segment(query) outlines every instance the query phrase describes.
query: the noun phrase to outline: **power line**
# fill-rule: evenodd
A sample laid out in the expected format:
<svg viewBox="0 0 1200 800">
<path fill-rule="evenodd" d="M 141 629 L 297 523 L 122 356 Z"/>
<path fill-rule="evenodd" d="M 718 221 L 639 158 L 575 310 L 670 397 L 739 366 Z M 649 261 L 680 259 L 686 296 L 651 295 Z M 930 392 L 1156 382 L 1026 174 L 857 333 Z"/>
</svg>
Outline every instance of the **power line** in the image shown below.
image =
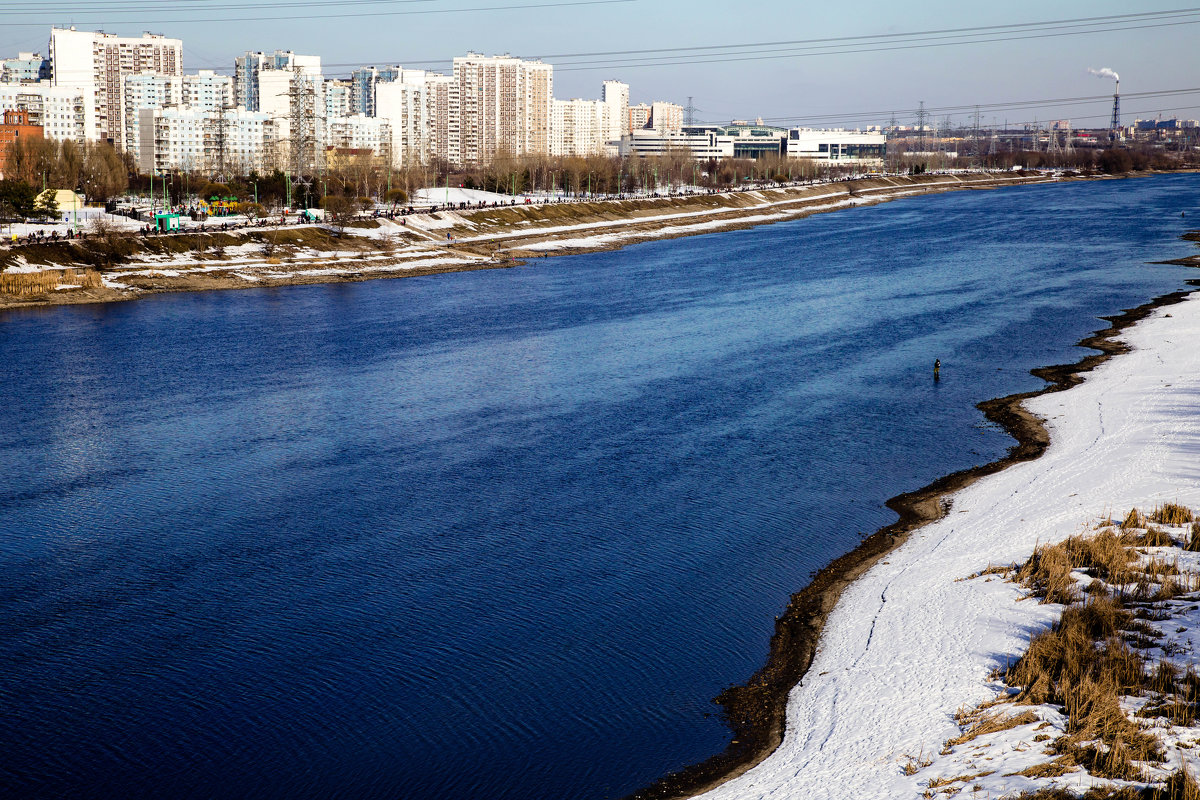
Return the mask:
<svg viewBox="0 0 1200 800">
<path fill-rule="evenodd" d="M 262 17 L 228 17 L 220 18 L 206 17 L 198 19 L 177 18 L 168 20 L 157 18 L 150 22 L 145 22 L 148 12 L 140 12 L 130 21 L 142 24 L 171 24 L 176 25 L 201 23 L 266 21 L 270 22 L 359 18 L 371 18 L 401 16 L 458 14 L 472 12 L 506 11 L 568 7 L 608 5 L 640 2 L 642 0 L 573 0 L 569 2 L 483 6 L 454 9 L 430 9 L 403 11 L 385 11 L 308 15 L 289 15 L 283 20 L 278 15 Z M 6 20 L 5 27 L 41 27 L 47 23 L 42 22 L 34 23 L 10 22 Z M 43 12 L 42 16 L 62 17 L 62 13 L 57 8 L 52 12 Z M 111 17 L 105 17 L 106 22 L 115 22 Z"/>
<path fill-rule="evenodd" d="M 1066 30 L 1033 35 L 1002 36 L 989 38 L 964 39 L 956 41 L 936 41 L 919 44 L 895 45 L 880 47 L 859 47 L 855 49 L 825 49 L 821 52 L 811 52 L 812 48 L 798 49 L 779 54 L 763 55 L 779 51 L 749 51 L 747 55 L 736 57 L 708 57 L 700 58 L 680 57 L 676 59 L 647 59 L 624 62 L 612 62 L 581 66 L 577 65 L 556 66 L 556 71 L 568 72 L 577 71 L 653 68 L 676 66 L 764 61 L 834 55 L 846 55 L 928 49 L 930 48 L 1064 37 L 1123 31 L 1140 30 L 1198 24 L 1200 19 L 1141 25 L 1124 25 L 1106 28 L 1081 31 Z"/>
<path fill-rule="evenodd" d="M 1200 7 L 1164 11 L 953 29 L 938 29 L 903 33 L 756 42 L 727 45 L 703 45 L 675 48 L 656 48 L 571 54 L 553 53 L 529 53 L 523 57 L 557 61 L 554 68 L 560 72 L 625 69 L 761 61 L 832 55 L 845 55 L 1039 39 L 1200 24 Z M 402 59 L 416 68 L 433 68 L 451 64 L 451 58 Z M 355 67 L 365 63 L 392 63 L 398 60 L 393 58 L 367 59 L 361 62 L 328 62 L 326 68 Z M 606 56 L 641 56 L 647 57 L 612 60 Z"/>
<path fill-rule="evenodd" d="M 52 14 L 65 13 L 92 15 L 119 12 L 144 12 L 148 10 L 193 11 L 207 12 L 213 10 L 246 9 L 246 4 L 221 5 L 210 0 L 171 0 L 173 2 L 119 3 L 108 6 L 92 2 L 55 2 Z M 328 6 L 369 5 L 393 5 L 437 2 L 435 0 L 298 0 L 294 2 L 255 3 L 253 8 L 285 7 L 292 8 L 314 8 Z M 0 0 L 0 12 L 7 13 L 48 15 L 47 9 L 43 6 L 31 6 L 23 8 L 7 6 L 5 0 Z"/>
<path fill-rule="evenodd" d="M 982 112 L 1021 110 L 1031 110 L 1047 107 L 1059 107 L 1101 102 L 1111 102 L 1112 94 L 1094 95 L 977 104 L 949 105 L 926 108 L 927 114 L 936 115 L 957 112 L 972 112 L 977 108 Z M 774 116 L 765 118 L 766 122 L 780 123 L 793 122 L 845 122 L 883 119 L 903 109 L 887 109 L 883 110 L 837 113 L 810 114 L 790 116 Z M 1194 95 L 1200 93 L 1200 87 L 1193 88 L 1157 90 L 1122 94 L 1126 101 Z"/>
</svg>

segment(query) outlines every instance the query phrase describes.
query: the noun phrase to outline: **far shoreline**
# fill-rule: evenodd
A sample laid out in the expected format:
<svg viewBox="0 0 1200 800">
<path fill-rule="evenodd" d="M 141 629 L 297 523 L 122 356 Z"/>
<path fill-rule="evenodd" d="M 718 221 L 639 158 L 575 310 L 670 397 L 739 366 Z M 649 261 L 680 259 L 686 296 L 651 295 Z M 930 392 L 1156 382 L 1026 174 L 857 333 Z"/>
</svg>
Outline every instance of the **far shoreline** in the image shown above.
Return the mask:
<svg viewBox="0 0 1200 800">
<path fill-rule="evenodd" d="M 414 214 L 378 233 L 348 225 L 342 232 L 318 225 L 259 228 L 241 235 L 215 230 L 146 237 L 124 236 L 134 254 L 98 268 L 103 285 L 24 297 L 0 293 L 0 310 L 129 301 L 155 294 L 353 282 L 522 266 L 532 259 L 616 250 L 633 244 L 738 230 L 926 194 L 1088 180 L 1107 180 L 1118 176 L 1060 176 L 1024 172 L 884 177 L 720 193 L 558 204 L 541 204 L 443 210 L 435 214 Z M 20 269 L 87 269 L 101 243 L 89 238 L 0 251 L 0 275 L 6 275 L 5 258 Z M 259 254 L 266 238 L 283 234 L 297 237 L 309 254 L 283 260 Z M 25 256 L 47 259 L 73 253 L 75 260 L 33 261 L 25 268 Z M 167 248 L 165 256 L 137 251 L 146 248 Z M 236 259 L 223 256 L 225 248 L 240 250 Z M 195 255 L 185 242 L 197 242 Z"/>
</svg>

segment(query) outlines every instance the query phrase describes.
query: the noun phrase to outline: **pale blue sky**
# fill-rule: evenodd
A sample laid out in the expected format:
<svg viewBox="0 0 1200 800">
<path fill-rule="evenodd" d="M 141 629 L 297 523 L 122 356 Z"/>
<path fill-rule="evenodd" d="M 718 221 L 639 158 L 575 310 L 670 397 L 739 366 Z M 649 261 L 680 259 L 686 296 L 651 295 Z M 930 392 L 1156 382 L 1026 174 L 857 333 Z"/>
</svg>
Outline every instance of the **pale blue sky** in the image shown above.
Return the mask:
<svg viewBox="0 0 1200 800">
<path fill-rule="evenodd" d="M 343 0 L 305 9 L 306 0 L 284 3 L 274 0 L 57 0 L 0 0 L 0 52 L 46 48 L 49 25 L 56 23 L 133 35 L 147 29 L 184 39 L 186 68 L 230 68 L 234 56 L 246 50 L 288 49 L 321 55 L 328 76 L 346 73 L 355 65 L 391 63 L 438 68 L 467 50 L 528 56 L 775 42 L 1015 24 L 1176 9 L 1171 3 L 1138 6 L 1106 0 L 978 4 L 947 0 L 906 3 L 885 2 L 755 3 L 707 0 L 641 0 L 536 8 L 512 8 L 555 0 Z M 757 47 L 721 64 L 711 52 L 696 63 L 636 67 L 612 62 L 646 55 L 588 57 L 584 69 L 568 68 L 565 57 L 555 58 L 556 97 L 598 97 L 600 81 L 611 77 L 629 82 L 634 101 L 695 99 L 699 119 L 711 121 L 760 116 L 791 123 L 833 124 L 837 115 L 857 124 L 887 121 L 893 109 L 899 121 L 912 123 L 919 100 L 931 108 L 996 103 L 1010 106 L 981 112 L 984 123 L 1072 118 L 1079 125 L 1104 126 L 1112 101 L 1020 109 L 1011 105 L 1023 101 L 1112 94 L 1112 82 L 1088 75 L 1087 67 L 1112 67 L 1121 73 L 1124 119 L 1165 114 L 1200 119 L 1200 93 L 1138 100 L 1132 92 L 1198 88 L 1197 51 L 1200 11 L 1156 27 L 1066 36 L 1056 31 L 1042 38 L 887 51 L 875 43 L 862 52 L 801 57 Z M 448 13 L 373 14 L 380 11 Z M 954 112 L 955 121 L 967 119 L 968 112 Z M 462 10 L 501 6 L 506 10 Z"/>
</svg>

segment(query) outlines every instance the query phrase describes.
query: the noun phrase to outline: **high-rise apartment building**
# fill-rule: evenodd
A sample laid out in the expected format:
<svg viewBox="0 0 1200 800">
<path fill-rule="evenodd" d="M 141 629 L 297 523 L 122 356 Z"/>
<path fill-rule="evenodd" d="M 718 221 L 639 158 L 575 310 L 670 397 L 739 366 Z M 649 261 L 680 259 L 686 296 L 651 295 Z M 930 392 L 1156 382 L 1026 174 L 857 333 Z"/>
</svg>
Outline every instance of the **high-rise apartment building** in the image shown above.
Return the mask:
<svg viewBox="0 0 1200 800">
<path fill-rule="evenodd" d="M 436 73 L 427 73 L 425 81 L 426 92 L 425 96 L 426 118 L 428 140 L 426 152 L 430 162 L 439 161 L 453 165 L 461 164 L 461 106 L 459 86 L 455 77 Z"/>
<path fill-rule="evenodd" d="M 263 112 L 248 112 L 243 109 L 227 109 L 221 113 L 183 107 L 141 109 L 139 113 L 139 168 L 145 173 L 160 173 L 177 169 L 189 172 L 218 172 L 222 169 L 233 174 L 244 174 L 252 169 L 274 168 L 276 122 Z"/>
<path fill-rule="evenodd" d="M 656 100 L 651 106 L 650 117 L 650 127 L 659 134 L 670 134 L 682 132 L 684 118 L 684 109 L 681 105 Z"/>
<path fill-rule="evenodd" d="M 382 156 L 390 154 L 391 140 L 390 124 L 388 120 L 359 114 L 328 119 L 326 127 L 327 133 L 326 148 L 336 150 L 369 151 Z"/>
<path fill-rule="evenodd" d="M 124 76 L 122 91 L 123 117 L 121 147 L 137 161 L 140 151 L 139 116 L 141 109 L 150 109 L 181 105 L 183 101 L 183 79 L 177 76 L 154 73 L 142 73 Z"/>
<path fill-rule="evenodd" d="M 242 56 L 235 58 L 234 91 L 236 104 L 250 111 L 261 110 L 260 74 L 264 71 L 276 71 L 299 72 L 312 78 L 321 78 L 321 62 L 319 56 L 298 55 L 291 51 L 277 50 L 269 54 L 261 52 L 247 52 Z"/>
<path fill-rule="evenodd" d="M 325 80 L 323 87 L 323 114 L 328 119 L 339 117 L 348 117 L 359 112 L 354 109 L 352 100 L 353 86 L 351 81 L 341 80 Z"/>
<path fill-rule="evenodd" d="M 23 110 L 28 112 L 31 125 L 41 126 L 44 138 L 58 140 L 72 140 L 82 143 L 86 138 L 86 121 L 89 117 L 88 110 L 92 102 L 92 96 L 76 89 L 54 87 L 48 82 L 27 84 L 0 85 L 0 111 Z"/>
<path fill-rule="evenodd" d="M 52 28 L 49 46 L 49 57 L 52 67 L 52 86 L 77 90 L 93 99 L 85 111 L 85 136 L 91 140 L 108 140 L 120 145 L 122 141 L 124 110 L 122 99 L 123 80 L 126 75 L 150 72 L 174 76 L 182 76 L 182 41 L 147 32 L 140 37 L 122 37 L 102 32 L 77 31 L 73 28 Z"/>
<path fill-rule="evenodd" d="M 454 59 L 454 76 L 458 85 L 461 113 L 461 160 L 466 163 L 482 164 L 490 162 L 498 155 L 549 155 L 553 82 L 553 66 L 539 61 L 527 61 L 509 56 L 486 56 L 470 53 Z"/>
<path fill-rule="evenodd" d="M 391 144 L 390 149 L 393 162 L 398 167 L 422 164 L 427 147 L 426 124 L 424 104 L 424 85 L 415 81 L 397 80 L 376 84 L 376 117 L 389 121 Z"/>
<path fill-rule="evenodd" d="M 607 106 L 603 101 L 578 99 L 560 100 L 555 99 L 552 108 L 552 129 L 550 155 L 558 157 L 585 157 L 603 154 L 607 130 Z"/>
<path fill-rule="evenodd" d="M 215 74 L 212 70 L 201 70 L 194 74 L 184 75 L 182 79 L 182 104 L 195 109 L 215 112 L 234 107 L 233 76 Z"/>
<path fill-rule="evenodd" d="M 16 58 L 0 59 L 0 83 L 23 83 L 51 79 L 51 68 L 49 60 L 44 58 L 38 53 L 19 52 Z"/>
<path fill-rule="evenodd" d="M 355 70 L 351 74 L 351 112 L 369 116 L 376 116 L 376 84 L 391 82 L 398 80 L 402 71 L 399 65 L 379 68 L 373 66 L 365 67 Z"/>
<path fill-rule="evenodd" d="M 627 107 L 627 117 L 622 131 L 623 135 L 628 135 L 640 130 L 648 128 L 650 124 L 652 110 L 650 106 L 643 103 Z"/>
<path fill-rule="evenodd" d="M 624 133 L 628 132 L 625 127 L 628 117 L 630 85 L 619 81 L 609 80 L 603 82 L 601 101 L 604 107 L 604 138 L 606 142 L 618 141 Z"/>
<path fill-rule="evenodd" d="M 460 127 L 460 108 L 458 84 L 454 77 L 420 70 L 397 69 L 395 80 L 375 84 L 375 99 L 376 117 L 390 121 L 391 155 L 394 165 L 399 167 L 430 163 L 436 159 L 455 164 L 459 163 L 461 142 Z"/>
</svg>

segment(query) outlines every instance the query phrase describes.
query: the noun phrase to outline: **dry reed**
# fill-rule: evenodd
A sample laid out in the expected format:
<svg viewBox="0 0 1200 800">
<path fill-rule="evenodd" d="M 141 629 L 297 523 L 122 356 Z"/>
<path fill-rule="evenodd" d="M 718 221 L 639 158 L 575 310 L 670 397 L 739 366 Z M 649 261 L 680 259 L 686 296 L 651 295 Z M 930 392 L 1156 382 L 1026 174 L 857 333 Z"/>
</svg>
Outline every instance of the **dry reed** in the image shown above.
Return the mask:
<svg viewBox="0 0 1200 800">
<path fill-rule="evenodd" d="M 1179 526 L 1193 522 L 1194 518 L 1193 512 L 1189 509 L 1183 506 L 1172 503 L 1167 503 L 1155 509 L 1150 518 L 1155 522 L 1166 525 Z"/>
<path fill-rule="evenodd" d="M 101 284 L 101 274 L 94 270 L 85 270 L 66 269 L 62 270 L 45 270 L 28 273 L 0 273 L 0 293 L 23 297 L 42 295 L 57 291 L 59 286 L 71 286 L 86 289 L 98 288 Z"/>
</svg>

